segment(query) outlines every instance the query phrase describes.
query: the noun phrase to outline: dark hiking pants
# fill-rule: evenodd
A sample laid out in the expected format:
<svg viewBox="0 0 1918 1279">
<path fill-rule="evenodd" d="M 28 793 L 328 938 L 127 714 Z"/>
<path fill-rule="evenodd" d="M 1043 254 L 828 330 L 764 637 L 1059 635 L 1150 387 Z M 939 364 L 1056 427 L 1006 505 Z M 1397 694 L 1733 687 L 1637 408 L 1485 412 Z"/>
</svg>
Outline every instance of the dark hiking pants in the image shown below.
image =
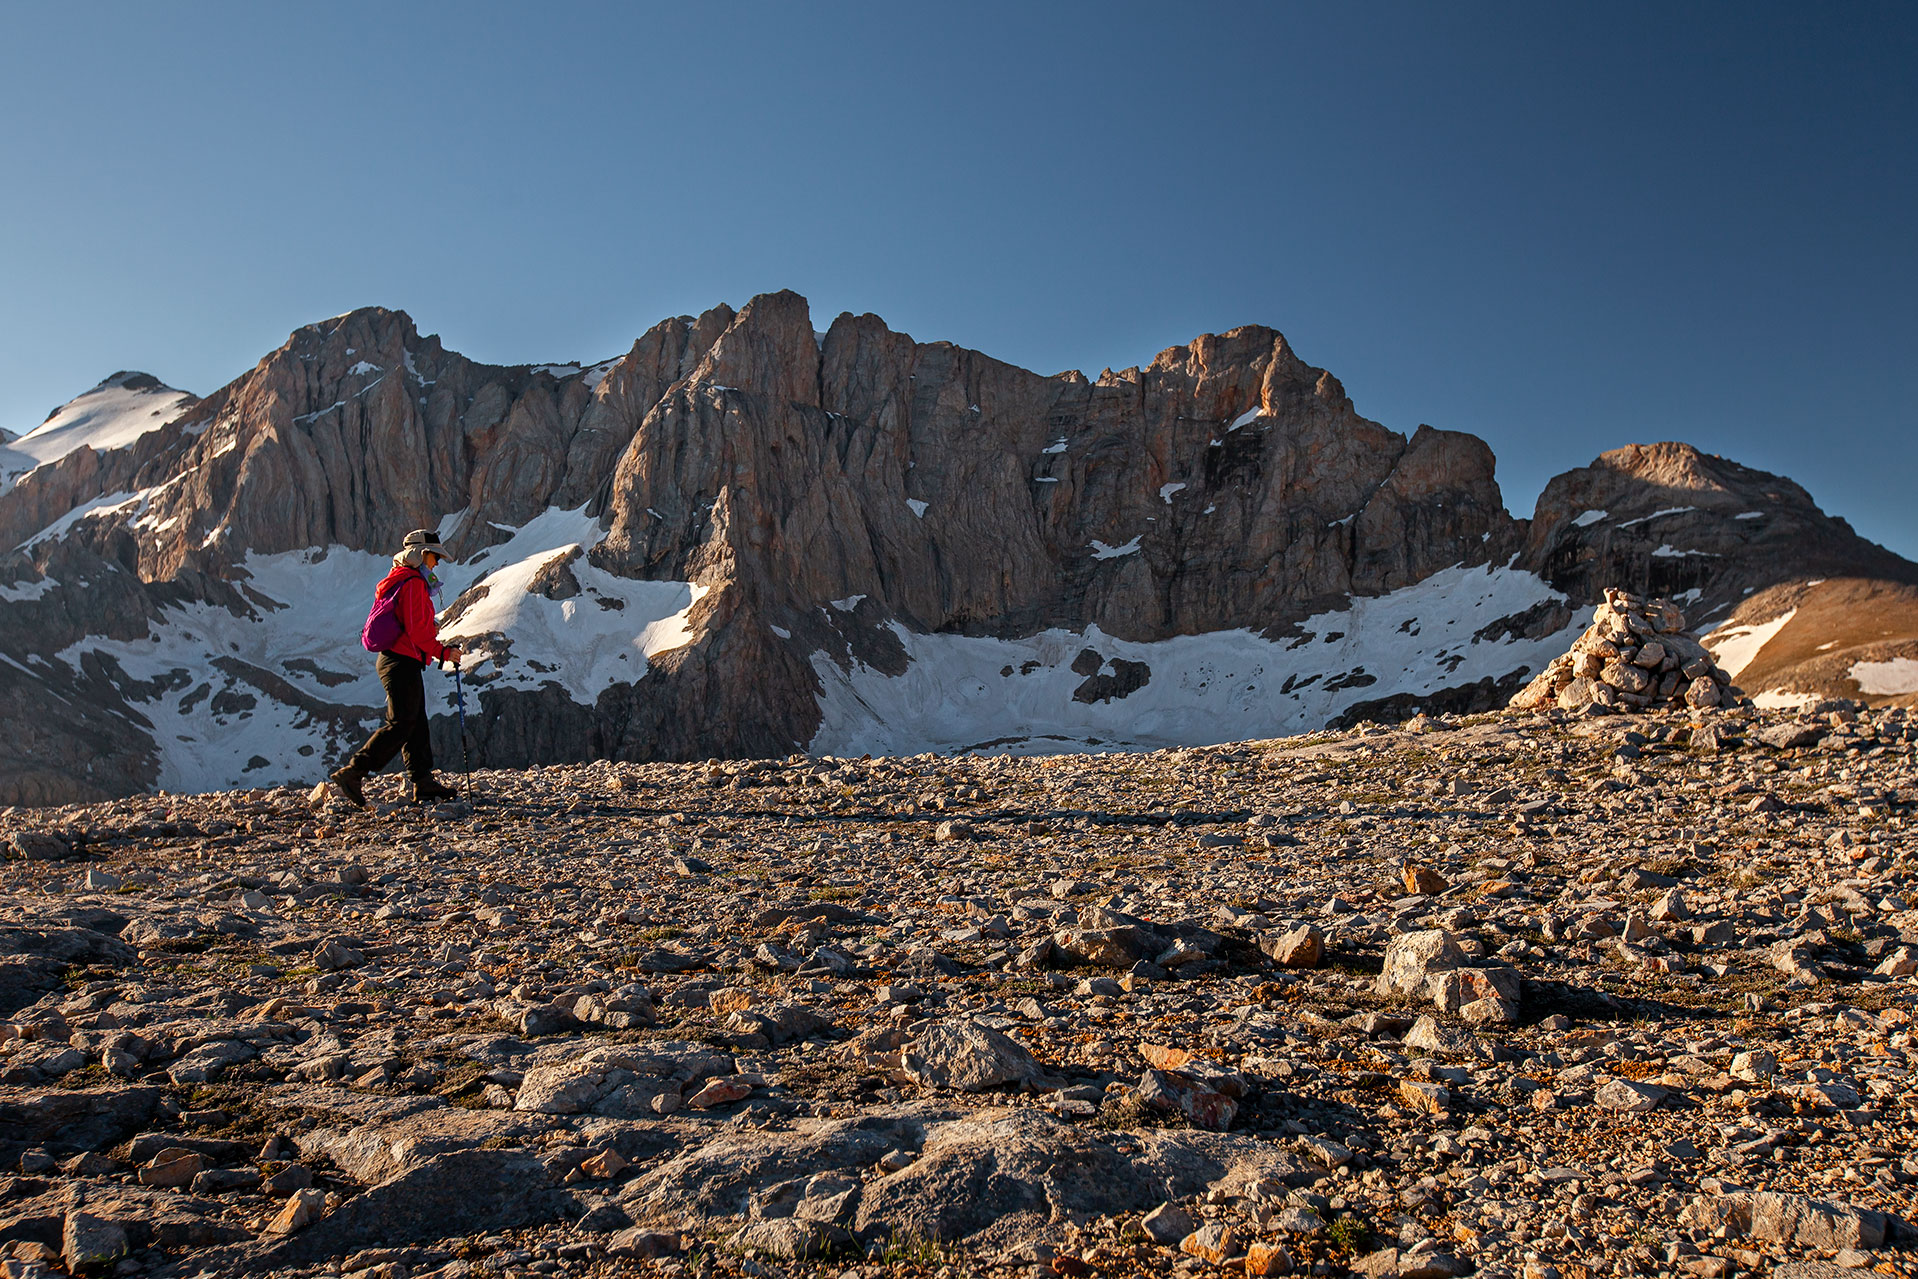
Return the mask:
<svg viewBox="0 0 1918 1279">
<path fill-rule="evenodd" d="M 398 754 L 403 753 L 408 773 L 416 783 L 432 778 L 433 764 L 422 674 L 424 666 L 417 660 L 388 651 L 379 655 L 376 666 L 388 702 L 383 723 L 347 763 L 367 775 L 379 772 Z"/>
</svg>

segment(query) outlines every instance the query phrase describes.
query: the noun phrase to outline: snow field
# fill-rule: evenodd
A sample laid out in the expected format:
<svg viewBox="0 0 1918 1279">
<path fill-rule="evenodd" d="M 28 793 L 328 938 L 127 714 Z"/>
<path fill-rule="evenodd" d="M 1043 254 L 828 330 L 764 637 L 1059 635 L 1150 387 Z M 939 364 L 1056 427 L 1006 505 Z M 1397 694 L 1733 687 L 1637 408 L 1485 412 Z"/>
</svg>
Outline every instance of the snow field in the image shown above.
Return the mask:
<svg viewBox="0 0 1918 1279">
<path fill-rule="evenodd" d="M 603 688 L 644 678 L 651 656 L 682 646 L 694 638 L 687 617 L 708 588 L 677 581 L 638 581 L 616 577 L 577 557 L 568 567 L 582 589 L 569 599 L 553 600 L 527 589 L 543 567 L 598 542 L 602 533 L 583 507 L 573 511 L 549 510 L 516 531 L 510 541 L 482 552 L 467 566 L 473 586 L 485 586 L 488 592 L 441 633 L 448 644 L 496 633 L 505 637 L 507 651 L 491 660 L 472 654 L 461 663 L 469 671 L 485 660 L 495 661 L 502 684 L 532 689 L 555 682 L 575 701 L 591 706 Z"/>
<path fill-rule="evenodd" d="M 911 659 L 906 673 L 892 678 L 857 662 L 845 670 L 823 652 L 811 657 L 821 684 L 822 724 L 808 747 L 815 754 L 841 755 L 984 751 L 1027 754 L 1095 748 L 1138 750 L 1280 736 L 1313 730 L 1357 703 L 1401 693 L 1429 693 L 1518 669 L 1539 670 L 1589 623 L 1590 610 L 1582 610 L 1566 629 L 1539 640 L 1474 640 L 1475 632 L 1538 603 L 1564 599 L 1529 572 L 1489 567 L 1448 569 L 1412 587 L 1315 616 L 1301 625 L 1305 636 L 1272 641 L 1252 630 L 1232 630 L 1142 643 L 1116 639 L 1093 627 L 1079 633 L 1056 629 L 1019 639 L 917 634 L 892 626 Z M 1143 662 L 1151 671 L 1147 684 L 1123 698 L 1087 704 L 1072 697 L 1087 678 L 1070 669 L 1079 652 L 1089 647 L 1107 659 L 1100 671 L 1115 674 L 1114 661 Z"/>
<path fill-rule="evenodd" d="M 144 697 L 126 688 L 129 702 L 152 723 L 161 763 L 159 787 L 186 792 L 314 779 L 328 751 L 328 723 L 216 666 L 216 659 L 232 659 L 284 680 L 301 693 L 330 706 L 357 709 L 370 721 L 385 703 L 372 660 L 359 644 L 358 627 L 371 603 L 372 588 L 389 565 L 384 557 L 336 548 L 247 557 L 248 589 L 271 602 L 255 619 L 202 603 L 168 611 L 150 638 L 121 641 L 88 636 L 57 656 L 75 668 L 87 651 L 112 658 L 132 681 L 157 684 L 159 690 Z"/>
</svg>

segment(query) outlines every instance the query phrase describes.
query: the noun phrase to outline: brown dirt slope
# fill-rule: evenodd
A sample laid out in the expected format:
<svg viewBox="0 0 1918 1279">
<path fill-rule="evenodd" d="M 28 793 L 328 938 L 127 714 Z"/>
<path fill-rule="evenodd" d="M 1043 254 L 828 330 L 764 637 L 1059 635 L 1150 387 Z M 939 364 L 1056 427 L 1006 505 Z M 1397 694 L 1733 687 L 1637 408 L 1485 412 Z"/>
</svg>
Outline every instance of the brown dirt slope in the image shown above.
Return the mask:
<svg viewBox="0 0 1918 1279">
<path fill-rule="evenodd" d="M 1757 625 L 1795 610 L 1790 620 L 1771 637 L 1737 676 L 1737 684 L 1751 694 L 1776 689 L 1861 700 L 1880 705 L 1911 705 L 1918 702 L 1918 692 L 1873 695 L 1863 692 L 1851 672 L 1856 663 L 1918 657 L 1918 588 L 1904 583 L 1862 578 L 1839 578 L 1830 580 L 1786 583 L 1753 595 L 1735 613 L 1727 627 Z"/>
</svg>

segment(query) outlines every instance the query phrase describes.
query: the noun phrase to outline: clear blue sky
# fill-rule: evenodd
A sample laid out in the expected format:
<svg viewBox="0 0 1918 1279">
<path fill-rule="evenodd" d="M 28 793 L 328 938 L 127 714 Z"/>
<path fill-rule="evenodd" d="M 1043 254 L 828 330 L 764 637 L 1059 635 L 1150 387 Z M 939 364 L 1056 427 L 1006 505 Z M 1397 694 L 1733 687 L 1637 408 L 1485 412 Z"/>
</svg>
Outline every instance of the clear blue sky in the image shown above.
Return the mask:
<svg viewBox="0 0 1918 1279">
<path fill-rule="evenodd" d="M 1264 322 L 1342 379 L 1362 412 L 1404 432 L 1422 422 L 1479 433 L 1496 448 L 1507 503 L 1525 515 L 1546 478 L 1619 444 L 1674 437 L 1795 478 L 1867 535 L 1918 558 L 1918 6 L 1895 4 L 856 4 L 62 4 L 12 1 L 0 13 L 0 424 L 18 431 L 113 370 L 135 367 L 202 394 L 242 372 L 298 325 L 368 303 L 402 308 L 455 349 L 494 362 L 605 358 L 660 318 L 787 287 L 809 295 L 817 315 L 870 310 L 921 340 L 948 339 L 1045 372 L 1131 365 L 1202 332 Z"/>
</svg>

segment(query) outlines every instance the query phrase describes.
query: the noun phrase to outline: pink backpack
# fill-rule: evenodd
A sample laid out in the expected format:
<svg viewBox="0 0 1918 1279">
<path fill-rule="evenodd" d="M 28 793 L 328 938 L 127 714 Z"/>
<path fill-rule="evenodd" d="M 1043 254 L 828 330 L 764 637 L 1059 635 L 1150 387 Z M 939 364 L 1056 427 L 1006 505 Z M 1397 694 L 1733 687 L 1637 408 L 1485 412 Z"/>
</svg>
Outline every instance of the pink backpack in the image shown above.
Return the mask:
<svg viewBox="0 0 1918 1279">
<path fill-rule="evenodd" d="M 362 636 L 363 647 L 370 652 L 381 653 L 389 651 L 399 640 L 405 631 L 398 605 L 402 587 L 408 579 L 402 576 L 388 594 L 382 596 L 376 591 L 376 598 L 363 627 Z"/>
</svg>

